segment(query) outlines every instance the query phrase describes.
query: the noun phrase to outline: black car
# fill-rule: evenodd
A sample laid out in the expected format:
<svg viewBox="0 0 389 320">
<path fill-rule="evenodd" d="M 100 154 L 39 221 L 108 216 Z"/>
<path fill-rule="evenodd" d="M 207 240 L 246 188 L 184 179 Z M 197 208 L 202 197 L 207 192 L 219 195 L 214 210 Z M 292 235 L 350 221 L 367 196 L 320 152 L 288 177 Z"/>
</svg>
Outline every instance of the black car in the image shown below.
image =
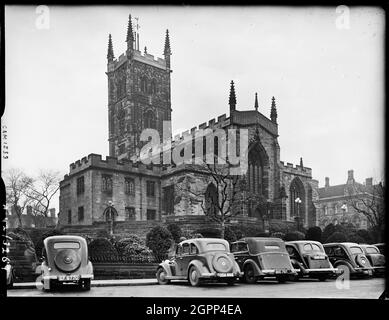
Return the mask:
<svg viewBox="0 0 389 320">
<path fill-rule="evenodd" d="M 344 274 L 348 274 L 351 276 L 373 276 L 373 269 L 369 261 L 360 245 L 356 243 L 345 242 L 343 243 L 328 243 L 323 245 L 326 253 L 328 256 L 333 266 L 343 271 Z"/>
<path fill-rule="evenodd" d="M 286 242 L 286 247 L 290 257 L 293 267 L 298 270 L 298 277 L 295 279 L 306 277 L 317 279 L 324 282 L 327 278 L 332 278 L 343 271 L 333 267 L 329 260 L 329 258 L 325 252 L 323 246 L 320 242 L 308 240 L 302 240 L 298 241 L 294 241 Z"/>
<path fill-rule="evenodd" d="M 384 255 L 380 253 L 379 249 L 374 245 L 362 244 L 360 244 L 361 247 L 373 268 L 373 274 L 379 276 L 380 276 L 384 275 L 385 271 L 385 257 Z"/>
<path fill-rule="evenodd" d="M 293 268 L 287 251 L 286 250 L 284 241 L 278 238 L 248 237 L 235 242 L 231 244 L 231 251 L 234 255 L 236 260 L 244 274 L 242 278 L 244 282 L 252 284 L 258 280 L 270 277 L 275 278 L 280 282 L 284 282 L 288 280 L 293 280 L 297 273 Z"/>
</svg>

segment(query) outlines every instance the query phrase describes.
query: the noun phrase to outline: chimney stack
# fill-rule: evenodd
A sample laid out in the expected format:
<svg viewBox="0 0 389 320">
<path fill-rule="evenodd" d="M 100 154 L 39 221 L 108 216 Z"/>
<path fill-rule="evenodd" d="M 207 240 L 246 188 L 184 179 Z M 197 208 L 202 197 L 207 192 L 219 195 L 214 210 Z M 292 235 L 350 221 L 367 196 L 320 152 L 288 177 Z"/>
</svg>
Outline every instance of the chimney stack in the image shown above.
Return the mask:
<svg viewBox="0 0 389 320">
<path fill-rule="evenodd" d="M 328 188 L 330 186 L 329 181 L 329 177 L 325 177 L 325 187 Z"/>
<path fill-rule="evenodd" d="M 366 178 L 365 183 L 367 187 L 371 187 L 373 184 L 373 178 L 369 177 L 371 178 Z"/>
<path fill-rule="evenodd" d="M 354 172 L 353 170 L 349 170 L 348 173 L 347 185 L 348 184 L 353 184 L 355 182 L 354 177 Z"/>
</svg>

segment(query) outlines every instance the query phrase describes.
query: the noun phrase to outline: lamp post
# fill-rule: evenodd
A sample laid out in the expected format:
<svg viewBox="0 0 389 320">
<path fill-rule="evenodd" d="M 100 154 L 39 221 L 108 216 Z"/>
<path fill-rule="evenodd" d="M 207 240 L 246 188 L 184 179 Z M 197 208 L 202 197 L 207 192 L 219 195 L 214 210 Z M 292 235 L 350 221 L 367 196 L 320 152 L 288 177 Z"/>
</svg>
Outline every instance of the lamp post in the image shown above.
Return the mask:
<svg viewBox="0 0 389 320">
<path fill-rule="evenodd" d="M 295 202 L 297 206 L 297 215 L 296 219 L 297 223 L 297 230 L 300 231 L 300 205 L 302 201 L 301 200 L 298 196 L 295 200 Z"/>
<path fill-rule="evenodd" d="M 108 204 L 107 208 L 104 211 L 105 218 L 109 225 L 109 232 L 112 237 L 113 234 L 113 224 L 115 217 L 116 214 L 117 216 L 117 212 L 112 201 L 109 201 Z"/>
<path fill-rule="evenodd" d="M 345 217 L 345 213 L 347 210 L 347 205 L 345 204 L 344 203 L 341 207 L 342 212 L 343 210 L 342 224 L 346 225 L 344 224 L 346 224 Z"/>
</svg>

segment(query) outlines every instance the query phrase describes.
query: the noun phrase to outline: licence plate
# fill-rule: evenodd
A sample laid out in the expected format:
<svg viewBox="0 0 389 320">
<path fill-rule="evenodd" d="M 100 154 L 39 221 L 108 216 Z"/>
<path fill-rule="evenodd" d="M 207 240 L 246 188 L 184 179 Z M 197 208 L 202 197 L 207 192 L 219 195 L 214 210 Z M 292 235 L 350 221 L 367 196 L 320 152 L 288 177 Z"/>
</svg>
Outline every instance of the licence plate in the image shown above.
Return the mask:
<svg viewBox="0 0 389 320">
<path fill-rule="evenodd" d="M 78 281 L 80 279 L 80 275 L 67 275 L 63 276 L 59 276 L 59 281 Z"/>
<path fill-rule="evenodd" d="M 235 275 L 232 273 L 218 273 L 217 275 L 220 277 L 232 277 Z"/>
</svg>

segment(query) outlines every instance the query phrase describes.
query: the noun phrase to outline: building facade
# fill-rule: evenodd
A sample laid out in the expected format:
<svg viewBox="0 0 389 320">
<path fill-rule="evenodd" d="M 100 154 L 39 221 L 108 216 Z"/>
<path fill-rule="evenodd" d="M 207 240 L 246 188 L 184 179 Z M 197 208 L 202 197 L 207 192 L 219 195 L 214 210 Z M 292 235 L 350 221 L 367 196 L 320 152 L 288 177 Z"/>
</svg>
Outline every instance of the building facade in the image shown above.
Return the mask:
<svg viewBox="0 0 389 320">
<path fill-rule="evenodd" d="M 109 155 L 104 160 L 101 155 L 91 154 L 71 164 L 69 172 L 60 183 L 60 225 L 89 225 L 105 219 L 104 212 L 107 207 L 113 204 L 116 214 L 115 221 L 135 221 L 187 222 L 194 218 L 206 221 L 205 204 L 215 197 L 215 189 L 211 175 L 192 163 L 183 162 L 178 163 L 176 159 L 188 152 L 190 159 L 196 158 L 197 142 L 203 143 L 202 148 L 213 147 L 212 152 L 220 156 L 223 141 L 230 138 L 230 130 L 248 130 L 247 170 L 237 177 L 240 183 L 229 188 L 237 194 L 232 207 L 236 223 L 250 223 L 266 229 L 265 221 L 283 221 L 291 224 L 298 223 L 306 227 L 316 225 L 317 221 L 315 203 L 318 197 L 318 182 L 312 178 L 312 170 L 304 166 L 302 161 L 297 165 L 280 161 L 280 148 L 278 141 L 277 105 L 274 96 L 269 106 L 270 112 L 269 117 L 265 116 L 255 94 L 254 105 L 247 110 L 238 110 L 234 83 L 231 82 L 229 97 L 229 114 L 224 114 L 194 127 L 171 140 L 171 128 L 169 124 L 171 117 L 171 52 L 169 34 L 166 30 L 164 49 L 164 58 L 155 58 L 146 51 L 141 53 L 136 40 L 138 36 L 132 30 L 131 15 L 127 32 L 127 51 L 117 59 L 114 58 L 112 39 L 109 35 L 107 60 L 109 139 Z M 142 134 L 145 129 L 155 129 L 160 137 L 169 138 L 167 150 L 166 140 L 158 142 L 166 152 L 157 154 L 156 159 L 161 160 L 167 153 L 172 160 L 169 164 L 159 161 L 148 164 L 143 164 L 141 151 L 148 141 L 142 141 Z M 207 132 L 200 140 L 196 138 L 200 132 Z M 200 197 L 192 197 L 194 188 Z M 236 139 L 238 149 L 240 140 Z"/>
<path fill-rule="evenodd" d="M 323 229 L 329 224 L 331 223 L 335 225 L 340 224 L 351 224 L 358 229 L 368 229 L 370 224 L 366 216 L 362 211 L 370 211 L 366 206 L 367 204 L 371 204 L 371 200 L 376 197 L 374 189 L 378 186 L 373 184 L 373 179 L 367 177 L 364 184 L 354 181 L 354 170 L 349 170 L 347 180 L 345 184 L 331 186 L 328 177 L 325 178 L 325 186 L 318 189 L 319 199 L 315 203 L 317 210 L 318 225 Z"/>
</svg>

